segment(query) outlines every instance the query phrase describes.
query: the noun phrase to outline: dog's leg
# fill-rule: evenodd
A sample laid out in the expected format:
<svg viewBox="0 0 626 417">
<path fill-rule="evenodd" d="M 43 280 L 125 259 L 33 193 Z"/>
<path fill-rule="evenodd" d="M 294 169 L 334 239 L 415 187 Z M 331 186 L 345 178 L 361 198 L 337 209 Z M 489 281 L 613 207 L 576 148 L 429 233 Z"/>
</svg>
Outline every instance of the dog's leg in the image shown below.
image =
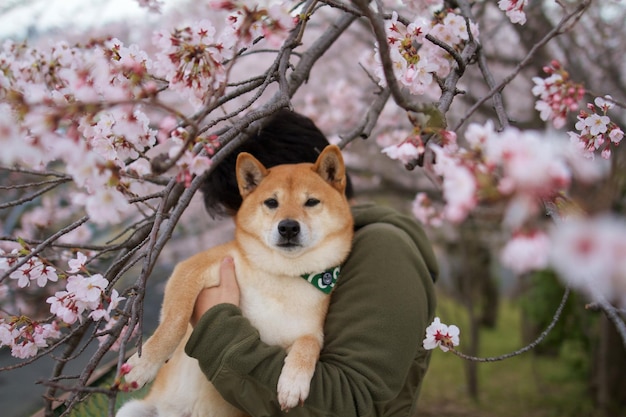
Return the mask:
<svg viewBox="0 0 626 417">
<path fill-rule="evenodd" d="M 127 361 L 131 368 L 130 372 L 125 376 L 125 380 L 130 383 L 136 383 L 140 387 L 153 380 L 161 366 L 171 357 L 179 343 L 184 339 L 198 294 L 205 287 L 217 285 L 218 279 L 212 280 L 209 271 L 195 268 L 181 268 L 177 267 L 169 279 L 165 290 L 160 323 L 155 332 L 142 347 L 141 356 L 136 353 Z"/>
<path fill-rule="evenodd" d="M 318 337 L 311 335 L 306 335 L 297 339 L 291 347 L 289 351 L 279 378 L 277 387 L 278 395 L 278 399 L 282 410 L 286 411 L 298 405 L 303 403 L 308 396 L 310 387 L 310 382 L 315 370 L 316 365 L 322 345 Z"/>
</svg>

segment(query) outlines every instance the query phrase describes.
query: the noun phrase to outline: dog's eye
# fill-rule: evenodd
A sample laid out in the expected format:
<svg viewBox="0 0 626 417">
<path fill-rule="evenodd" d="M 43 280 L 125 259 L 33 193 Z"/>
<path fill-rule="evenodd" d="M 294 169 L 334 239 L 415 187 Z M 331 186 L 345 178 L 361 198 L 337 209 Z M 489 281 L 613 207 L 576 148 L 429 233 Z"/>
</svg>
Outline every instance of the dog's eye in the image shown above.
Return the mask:
<svg viewBox="0 0 626 417">
<path fill-rule="evenodd" d="M 269 208 L 272 209 L 273 209 L 277 208 L 279 204 L 277 200 L 274 198 L 269 198 L 264 201 L 264 205 Z"/>
<path fill-rule="evenodd" d="M 314 198 L 310 198 L 305 202 L 305 206 L 308 207 L 313 207 L 319 204 L 320 202 L 320 200 Z"/>
</svg>

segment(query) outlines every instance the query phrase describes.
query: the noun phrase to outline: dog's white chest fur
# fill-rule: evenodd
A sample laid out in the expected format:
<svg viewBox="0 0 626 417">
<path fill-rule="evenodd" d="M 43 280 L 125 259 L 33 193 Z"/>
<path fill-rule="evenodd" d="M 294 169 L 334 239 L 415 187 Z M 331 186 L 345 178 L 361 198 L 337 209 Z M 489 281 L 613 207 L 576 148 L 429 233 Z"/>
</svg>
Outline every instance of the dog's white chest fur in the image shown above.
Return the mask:
<svg viewBox="0 0 626 417">
<path fill-rule="evenodd" d="M 296 339 L 304 334 L 314 334 L 322 341 L 322 324 L 323 315 L 319 308 L 325 308 L 324 298 L 328 296 L 301 277 L 273 276 L 258 271 L 248 275 L 238 274 L 248 282 L 241 286 L 241 308 L 243 313 L 258 330 L 262 341 L 271 345 L 290 346 Z"/>
</svg>

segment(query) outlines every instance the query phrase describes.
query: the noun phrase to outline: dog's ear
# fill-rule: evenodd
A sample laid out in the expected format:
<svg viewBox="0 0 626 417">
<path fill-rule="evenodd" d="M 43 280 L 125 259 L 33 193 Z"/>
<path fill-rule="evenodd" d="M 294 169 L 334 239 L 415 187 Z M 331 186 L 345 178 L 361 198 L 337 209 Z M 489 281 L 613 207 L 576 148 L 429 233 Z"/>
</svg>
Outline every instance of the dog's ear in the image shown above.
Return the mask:
<svg viewBox="0 0 626 417">
<path fill-rule="evenodd" d="M 254 190 L 268 173 L 268 171 L 255 157 L 248 153 L 243 152 L 238 155 L 236 165 L 236 174 L 239 191 L 243 199 Z"/>
<path fill-rule="evenodd" d="M 327 182 L 334 188 L 343 193 L 345 192 L 346 182 L 346 173 L 343 159 L 340 148 L 335 145 L 328 145 L 320 154 L 314 166 L 314 170 Z"/>
</svg>

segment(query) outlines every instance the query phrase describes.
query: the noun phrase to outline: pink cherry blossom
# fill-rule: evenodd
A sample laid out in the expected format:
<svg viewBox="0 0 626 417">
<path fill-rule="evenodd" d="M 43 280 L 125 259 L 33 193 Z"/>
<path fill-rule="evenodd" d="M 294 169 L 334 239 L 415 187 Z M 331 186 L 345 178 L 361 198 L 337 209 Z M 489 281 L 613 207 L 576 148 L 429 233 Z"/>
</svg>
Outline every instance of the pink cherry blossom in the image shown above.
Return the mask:
<svg viewBox="0 0 626 417">
<path fill-rule="evenodd" d="M 593 103 L 587 103 L 587 110 L 581 110 L 578 115 L 575 127 L 578 132 L 568 132 L 572 141 L 578 142 L 581 149 L 589 158 L 593 158 L 596 152 L 600 151 L 601 156 L 606 159 L 609 159 L 612 153 L 611 149 L 619 144 L 623 137 L 623 131 L 605 114 L 609 109 L 613 107 L 610 102 L 602 98 L 596 98 Z"/>
<path fill-rule="evenodd" d="M 78 252 L 75 259 L 72 259 L 68 261 L 68 266 L 71 268 L 66 272 L 73 273 L 77 273 L 83 271 L 87 257 L 82 252 Z"/>
<path fill-rule="evenodd" d="M 436 145 L 430 145 L 437 156 L 437 163 L 434 168 L 434 172 L 443 178 L 442 185 L 442 190 L 446 205 L 444 209 L 444 217 L 455 224 L 464 220 L 472 209 L 476 206 L 478 200 L 476 196 L 477 187 L 476 178 L 467 166 L 457 163 L 459 162 L 446 153 L 443 148 Z"/>
<path fill-rule="evenodd" d="M 606 116 L 601 116 L 597 114 L 593 114 L 585 119 L 584 124 L 590 131 L 591 135 L 596 136 L 607 131 L 607 126 L 610 122 L 610 119 Z"/>
<path fill-rule="evenodd" d="M 502 250 L 500 255 L 500 259 L 503 265 L 509 268 L 517 274 L 522 274 L 530 271 L 539 270 L 546 268 L 548 264 L 548 258 L 550 243 L 548 236 L 544 232 L 537 230 L 527 232 L 521 232 L 514 235 L 506 244 Z"/>
<path fill-rule="evenodd" d="M 331 49 L 314 51 L 309 46 L 331 41 L 340 15 L 352 18 L 354 4 L 310 3 L 308 11 L 296 0 L 221 0 L 206 2 L 188 2 L 153 28 L 139 28 L 152 19 L 134 19 L 132 32 L 89 28 L 89 33 L 58 42 L 57 30 L 23 42 L 7 40 L 0 47 L 0 165 L 4 176 L 2 205 L 9 207 L 0 218 L 0 227 L 6 236 L 0 251 L 0 272 L 8 273 L 0 283 L 0 344 L 19 358 L 32 358 L 86 321 L 98 321 L 84 339 L 113 342 L 108 331 L 126 318 L 118 308 L 124 299 L 103 275 L 110 259 L 120 259 L 127 267 L 155 245 L 159 251 L 191 197 L 191 189 L 170 188 L 172 178 L 188 185 L 211 166 L 213 155 L 222 156 L 222 148 L 246 121 L 280 95 L 297 111 L 308 114 L 332 141 L 347 144 L 350 134 L 373 135 L 385 155 L 405 165 L 424 155 L 424 169 L 435 186 L 428 188 L 418 167 L 409 185 L 429 192 L 416 194 L 411 210 L 417 219 L 432 226 L 455 222 L 446 232 L 471 216 L 483 220 L 483 213 L 511 239 L 502 247 L 501 262 L 517 274 L 547 267 L 556 270 L 563 281 L 593 299 L 604 299 L 626 307 L 626 228 L 617 218 L 575 218 L 576 209 L 560 211 L 575 181 L 593 183 L 615 166 L 593 155 L 619 162 L 615 150 L 623 140 L 622 105 L 609 96 L 597 97 L 581 109 L 580 102 L 588 92 L 555 60 L 545 67 L 545 76 L 533 78 L 534 107 L 543 121 L 560 131 L 576 116 L 573 132 L 524 132 L 505 125 L 527 125 L 531 120 L 520 106 L 528 102 L 523 80 L 529 68 L 510 71 L 535 46 L 508 23 L 525 24 L 528 0 L 498 0 L 499 14 L 488 1 L 471 8 L 489 32 L 480 38 L 478 23 L 467 20 L 467 4 L 431 0 L 370 3 L 370 8 L 385 19 L 386 36 L 375 40 L 363 16 L 344 31 Z M 574 14 L 575 8 L 551 8 L 555 25 L 562 14 L 570 19 L 548 52 L 574 60 L 571 67 L 584 68 L 576 55 L 559 54 L 558 47 L 571 43 L 565 36 L 600 36 L 584 29 L 594 13 Z M 430 127 L 427 120 L 417 120 L 405 103 L 418 105 L 429 102 L 442 107 L 448 126 L 468 126 L 464 134 Z M 459 328 L 442 324 L 438 318 L 430 325 L 423 347 L 447 350 L 459 343 Z M 380 55 L 373 42 L 387 42 L 397 90 L 389 97 Z M 24 302 L 33 295 L 46 298 L 51 316 L 40 310 L 31 316 L 47 318 L 45 324 L 25 315 L 36 309 Z M 492 85 L 487 73 L 503 83 L 504 107 L 486 94 Z M 353 141 L 345 150 L 347 165 L 371 164 L 360 152 L 352 152 Z M 495 105 L 499 123 L 468 124 L 488 116 L 487 106 Z M 560 219 L 548 233 L 544 229 L 546 207 Z M 159 10 L 163 0 L 135 0 L 144 8 Z M 467 59 L 464 67 L 435 38 Z M 467 57 L 467 45 L 472 36 L 480 47 Z M 475 101 L 487 100 L 480 110 L 465 113 Z M 150 235 L 133 248 L 121 242 Z M 115 277 L 116 283 L 127 285 L 123 294 L 139 287 Z M 307 79 L 302 89 L 293 90 L 302 75 Z M 26 261 L 27 251 L 36 246 L 38 253 Z M 282 48 L 287 37 L 298 41 Z M 358 70 L 351 65 L 365 55 Z M 117 254 L 135 248 L 126 258 Z M 60 228 L 73 230 L 59 237 Z"/>
<path fill-rule="evenodd" d="M 619 144 L 623 138 L 624 134 L 624 132 L 618 127 L 616 127 L 610 131 L 609 135 L 610 141 L 616 144 Z"/>
<path fill-rule="evenodd" d="M 602 216 L 597 218 L 583 219 L 571 218 L 558 223 L 550 230 L 551 249 L 549 254 L 550 258 L 550 264 L 565 283 L 587 294 L 590 299 L 595 300 L 601 297 L 611 302 L 616 302 L 626 308 L 626 243 L 626 223 L 614 217 Z"/>
<path fill-rule="evenodd" d="M 78 275 L 70 276 L 67 281 L 67 290 L 83 303 L 90 303 L 99 302 L 103 291 L 108 285 L 108 281 L 101 274 L 96 274 L 90 277 L 85 277 Z"/>
<path fill-rule="evenodd" d="M 539 97 L 534 108 L 540 112 L 540 118 L 545 121 L 551 121 L 555 128 L 559 129 L 565 126 L 567 114 L 571 111 L 575 111 L 579 108 L 578 103 L 583 97 L 585 91 L 583 86 L 572 81 L 568 73 L 562 67 L 558 61 L 553 61 L 550 65 L 544 68 L 544 72 L 549 76 L 545 79 L 538 77 L 533 77 L 532 80 L 535 84 L 531 91 L 533 95 Z"/>
<path fill-rule="evenodd" d="M 523 8 L 527 5 L 528 0 L 498 0 L 498 6 L 501 10 L 505 11 L 512 23 L 518 23 L 521 25 L 525 24 L 526 20 L 526 16 Z"/>
<path fill-rule="evenodd" d="M 465 138 L 469 145 L 471 149 L 477 149 L 477 150 L 485 148 L 487 142 L 495 133 L 493 122 L 490 119 L 483 124 L 475 123 L 470 123 L 465 132 Z"/>
<path fill-rule="evenodd" d="M 14 329 L 12 325 L 8 323 L 2 318 L 0 318 L 0 346 L 11 346 L 17 336 L 17 332 Z"/>
<path fill-rule="evenodd" d="M 42 288 L 45 287 L 48 281 L 54 282 L 58 282 L 58 276 L 54 267 L 40 262 L 35 268 L 34 270 L 36 277 L 37 285 Z"/>
<path fill-rule="evenodd" d="M 124 216 L 129 213 L 131 207 L 126 198 L 116 189 L 109 187 L 98 188 L 93 194 L 84 197 L 84 203 L 87 213 L 92 221 L 97 224 L 112 224 L 119 223 Z M 74 199 L 78 202 L 81 199 Z"/>
<path fill-rule="evenodd" d="M 448 325 L 441 323 L 439 317 L 435 317 L 433 322 L 426 328 L 426 337 L 423 341 L 423 347 L 429 351 L 438 347 L 446 353 L 449 349 L 459 345 L 460 341 L 459 337 L 460 331 L 456 325 Z"/>
<path fill-rule="evenodd" d="M 36 355 L 38 350 L 36 344 L 30 341 L 26 340 L 18 344 L 13 344 L 11 351 L 12 356 L 19 359 L 25 359 Z"/>
<path fill-rule="evenodd" d="M 17 280 L 18 287 L 23 288 L 29 286 L 33 275 L 32 272 L 34 268 L 34 264 L 33 264 L 32 260 L 25 264 L 20 267 L 8 276 L 12 279 Z"/>
<path fill-rule="evenodd" d="M 412 213 L 421 223 L 434 227 L 440 227 L 443 223 L 443 213 L 439 208 L 435 206 L 426 193 L 420 192 L 416 196 L 412 204 Z"/>
<path fill-rule="evenodd" d="M 411 141 L 405 141 L 398 145 L 393 145 L 386 147 L 382 149 L 382 153 L 386 154 L 390 159 L 398 160 L 405 164 L 407 164 L 411 161 L 415 159 L 424 151 L 423 146 L 421 148 Z"/>
<path fill-rule="evenodd" d="M 79 308 L 74 301 L 74 296 L 67 291 L 57 291 L 54 296 L 48 297 L 46 301 L 50 306 L 50 312 L 55 315 L 64 322 L 71 325 L 78 320 L 82 311 L 79 311 Z"/>
<path fill-rule="evenodd" d="M 605 113 L 609 110 L 613 108 L 615 104 L 612 97 L 613 96 L 607 95 L 603 97 L 596 97 L 593 103 Z"/>
</svg>

